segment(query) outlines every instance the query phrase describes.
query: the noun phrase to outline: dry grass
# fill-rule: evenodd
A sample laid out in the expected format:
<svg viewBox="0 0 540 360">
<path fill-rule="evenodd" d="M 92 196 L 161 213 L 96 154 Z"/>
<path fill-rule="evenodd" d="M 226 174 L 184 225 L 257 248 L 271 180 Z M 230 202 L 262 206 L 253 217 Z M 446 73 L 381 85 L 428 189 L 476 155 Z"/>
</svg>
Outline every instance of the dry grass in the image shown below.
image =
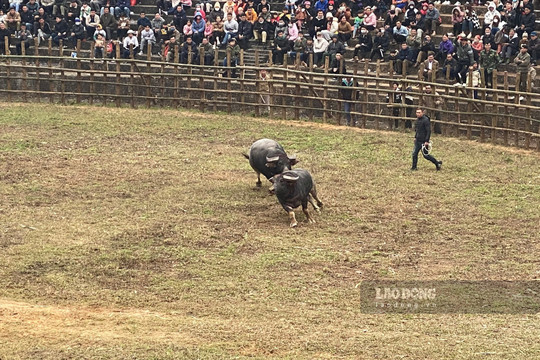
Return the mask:
<svg viewBox="0 0 540 360">
<path fill-rule="evenodd" d="M 365 279 L 396 279 L 539 280 L 540 172 L 537 154 L 436 136 L 434 154 L 446 162 L 441 173 L 421 158 L 419 172 L 409 173 L 412 134 L 355 130 L 323 125 L 163 110 L 138 110 L 40 105 L 1 104 L 0 129 L 0 359 L 185 359 L 264 358 L 307 359 L 320 358 L 511 359 L 540 358 L 539 315 L 365 315 L 360 310 L 358 283 Z M 276 138 L 314 174 L 325 208 L 313 226 L 303 223 L 295 230 L 288 229 L 286 214 L 266 191 L 253 189 L 257 177 L 241 154 L 257 137 Z"/>
</svg>

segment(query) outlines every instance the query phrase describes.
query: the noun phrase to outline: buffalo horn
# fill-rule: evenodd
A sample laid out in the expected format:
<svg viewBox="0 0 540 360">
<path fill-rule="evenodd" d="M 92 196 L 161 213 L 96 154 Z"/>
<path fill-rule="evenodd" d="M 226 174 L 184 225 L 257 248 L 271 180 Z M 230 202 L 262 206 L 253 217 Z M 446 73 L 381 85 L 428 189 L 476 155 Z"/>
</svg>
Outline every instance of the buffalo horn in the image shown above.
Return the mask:
<svg viewBox="0 0 540 360">
<path fill-rule="evenodd" d="M 293 181 L 293 182 L 298 180 L 299 178 L 299 176 L 285 175 L 283 175 L 283 179 L 287 181 Z"/>
<path fill-rule="evenodd" d="M 270 163 L 273 162 L 277 162 L 279 160 L 279 156 L 272 157 L 268 157 L 267 155 L 266 160 L 266 161 Z"/>
</svg>

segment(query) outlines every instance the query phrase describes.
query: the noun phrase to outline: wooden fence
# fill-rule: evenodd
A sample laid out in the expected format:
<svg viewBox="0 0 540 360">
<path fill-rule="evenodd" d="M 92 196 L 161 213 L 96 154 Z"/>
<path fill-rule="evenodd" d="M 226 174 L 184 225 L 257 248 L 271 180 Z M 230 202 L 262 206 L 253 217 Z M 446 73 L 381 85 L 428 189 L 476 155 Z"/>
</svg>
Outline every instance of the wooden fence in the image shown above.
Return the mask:
<svg viewBox="0 0 540 360">
<path fill-rule="evenodd" d="M 290 66 L 274 66 L 268 57 L 262 65 L 260 53 L 255 55 L 255 66 L 245 66 L 241 52 L 238 66 L 218 66 L 216 56 L 214 65 L 183 64 L 131 59 L 106 59 L 47 56 L 0 56 L 0 93 L 6 101 L 45 101 L 64 104 L 79 103 L 139 107 L 180 107 L 205 111 L 224 111 L 228 113 L 247 113 L 275 118 L 317 121 L 338 124 L 345 124 L 344 101 L 340 95 L 341 75 L 331 74 L 327 61 L 324 67 L 315 71 L 311 58 L 307 68 L 301 68 L 299 58 Z M 414 109 L 418 106 L 425 107 L 434 124 L 440 124 L 443 134 L 527 149 L 540 151 L 540 94 L 531 92 L 532 83 L 529 78 L 527 93 L 514 91 L 519 78 L 513 83 L 507 73 L 503 75 L 503 89 L 495 82 L 493 89 L 454 86 L 437 82 L 426 82 L 381 72 L 379 62 L 373 71 L 370 64 L 355 62 L 346 76 L 353 79 L 353 97 L 351 113 L 355 126 L 382 129 L 394 128 L 396 119 L 399 127 L 404 128 L 414 115 Z M 401 96 L 401 102 L 393 103 L 396 92 Z M 263 69 L 269 74 L 266 80 L 260 77 Z M 425 93 L 426 84 L 431 86 L 431 93 Z M 394 83 L 398 84 L 398 90 L 394 90 Z"/>
</svg>

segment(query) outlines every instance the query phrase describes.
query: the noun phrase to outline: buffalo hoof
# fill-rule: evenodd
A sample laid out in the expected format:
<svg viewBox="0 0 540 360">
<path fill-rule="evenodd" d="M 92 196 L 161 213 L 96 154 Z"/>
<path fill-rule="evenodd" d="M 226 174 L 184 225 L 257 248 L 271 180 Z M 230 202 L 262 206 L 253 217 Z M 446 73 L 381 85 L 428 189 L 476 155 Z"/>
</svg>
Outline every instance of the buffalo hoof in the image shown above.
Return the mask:
<svg viewBox="0 0 540 360">
<path fill-rule="evenodd" d="M 294 228 L 298 226 L 298 223 L 296 221 L 290 224 L 291 229 L 292 228 Z"/>
<path fill-rule="evenodd" d="M 259 188 L 262 186 L 262 182 L 256 182 L 256 187 Z"/>
</svg>

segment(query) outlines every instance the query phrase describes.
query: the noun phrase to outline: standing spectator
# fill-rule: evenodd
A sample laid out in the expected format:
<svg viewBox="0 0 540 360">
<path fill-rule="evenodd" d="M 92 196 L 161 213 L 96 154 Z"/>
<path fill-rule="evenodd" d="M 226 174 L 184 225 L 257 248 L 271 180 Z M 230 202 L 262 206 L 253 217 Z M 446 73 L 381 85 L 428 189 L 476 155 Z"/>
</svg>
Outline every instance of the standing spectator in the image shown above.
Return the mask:
<svg viewBox="0 0 540 360">
<path fill-rule="evenodd" d="M 529 46 L 525 45 L 520 48 L 519 54 L 515 57 L 514 62 L 517 67 L 517 71 L 520 75 L 519 87 L 519 91 L 523 92 L 527 92 L 527 81 L 529 69 L 531 61 L 530 53 L 529 55 L 528 51 L 528 47 Z"/>
<path fill-rule="evenodd" d="M 416 111 L 416 115 L 417 119 L 415 126 L 415 132 L 414 149 L 412 155 L 412 165 L 411 170 L 417 170 L 418 154 L 422 149 L 422 154 L 425 159 L 432 162 L 436 167 L 437 171 L 441 170 L 442 161 L 437 161 L 431 154 L 426 154 L 422 148 L 422 146 L 429 146 L 431 131 L 431 127 L 430 120 L 425 114 L 424 109 L 419 107 Z"/>
<path fill-rule="evenodd" d="M 456 6 L 452 11 L 452 15 L 453 33 L 455 37 L 463 31 L 465 31 L 463 28 L 463 24 L 465 15 L 461 10 L 459 6 Z"/>
<path fill-rule="evenodd" d="M 18 55 L 22 55 L 22 48 L 24 45 L 25 49 L 25 54 L 28 54 L 28 50 L 31 44 L 32 36 L 31 32 L 27 29 L 26 23 L 22 23 L 20 29 L 20 30 L 15 33 L 15 38 L 19 41 L 16 45 L 17 56 Z"/>
<path fill-rule="evenodd" d="M 139 47 L 139 43 L 134 31 L 132 30 L 128 30 L 127 34 L 127 38 L 126 36 L 123 41 L 122 56 L 124 58 L 130 58 L 131 54 L 130 47 L 132 47 L 133 53 L 134 54 L 136 53 Z"/>
<path fill-rule="evenodd" d="M 323 37 L 321 32 L 318 32 L 315 40 L 314 41 L 313 47 L 314 55 L 313 67 L 316 68 L 317 66 L 321 66 L 321 61 L 323 58 L 327 48 L 329 44 L 327 40 Z"/>
<path fill-rule="evenodd" d="M 149 25 L 145 25 L 147 26 L 140 32 L 141 44 L 140 50 L 138 56 L 142 56 L 147 48 L 149 43 L 150 43 L 152 47 L 150 48 L 152 49 L 156 43 L 156 38 L 154 32 Z"/>
<path fill-rule="evenodd" d="M 406 27 L 402 26 L 401 22 L 397 21 L 396 25 L 393 29 L 393 37 L 395 41 L 397 44 L 401 44 L 405 42 L 409 32 Z"/>
<path fill-rule="evenodd" d="M 236 39 L 233 37 L 229 39 L 229 40 L 226 51 L 227 56 L 224 58 L 223 63 L 223 67 L 227 66 L 227 57 L 230 53 L 230 64 L 232 68 L 231 75 L 233 78 L 237 77 L 236 72 L 236 67 L 240 53 L 240 48 L 236 43 Z M 224 75 L 228 74 L 225 70 Z"/>
<path fill-rule="evenodd" d="M 469 67 L 474 63 L 474 57 L 472 48 L 468 42 L 468 40 L 464 34 L 462 33 L 456 48 L 457 64 L 456 75 L 459 83 L 464 84 L 466 79 L 465 76 L 468 71 Z"/>
<path fill-rule="evenodd" d="M 351 25 L 347 20 L 345 16 L 344 15 L 340 17 L 338 28 L 338 40 L 343 43 L 347 48 L 348 46 L 347 42 L 350 40 L 352 33 L 353 29 Z M 371 51 L 371 49 L 368 50 Z"/>
<path fill-rule="evenodd" d="M 499 57 L 496 52 L 496 51 L 492 49 L 491 43 L 487 42 L 484 46 L 484 50 L 481 51 L 480 56 L 479 63 L 480 67 L 484 74 L 485 84 L 489 88 L 493 87 L 493 72 L 497 67 L 499 63 Z"/>
<path fill-rule="evenodd" d="M 238 22 L 232 18 L 232 14 L 228 12 L 227 16 L 227 20 L 224 23 L 224 32 L 225 34 L 223 39 L 222 44 L 223 45 L 229 44 L 229 39 L 234 38 L 236 38 L 238 31 Z M 234 46 L 236 46 L 236 43 L 234 43 Z"/>
<path fill-rule="evenodd" d="M 536 66 L 538 60 L 538 56 L 540 53 L 540 40 L 536 31 L 532 31 L 534 32 L 531 32 L 531 37 L 528 45 L 529 53 L 531 56 L 531 65 Z"/>
<path fill-rule="evenodd" d="M 79 18 L 76 18 L 73 26 L 71 27 L 70 32 L 69 41 L 72 47 L 76 48 L 78 39 L 79 40 L 83 41 L 82 40 L 86 38 L 86 30 L 84 26 Z"/>
<path fill-rule="evenodd" d="M 197 45 L 193 40 L 191 36 L 186 36 L 185 40 L 181 47 L 180 54 L 180 63 L 186 64 L 190 63 L 191 64 L 195 64 L 198 56 L 198 49 Z"/>
<path fill-rule="evenodd" d="M 203 38 L 201 43 L 199 46 L 199 56 L 204 53 L 204 65 L 212 65 L 214 61 L 214 50 L 212 45 L 209 41 L 208 38 Z M 200 63 L 200 59 L 197 59 L 197 63 Z"/>
<path fill-rule="evenodd" d="M 202 39 L 203 37 L 204 39 L 204 31 L 206 26 L 206 22 L 205 21 L 200 14 L 197 14 L 194 21 L 192 25 L 192 30 L 193 42 L 197 45 L 201 43 Z"/>
<path fill-rule="evenodd" d="M 346 126 L 352 126 L 351 119 L 351 109 L 354 100 L 353 93 L 354 79 L 345 77 L 341 79 L 341 86 L 339 89 L 340 98 L 344 101 L 342 102 L 343 106 L 343 110 L 345 114 L 346 120 Z M 352 125 L 356 125 L 356 121 L 355 123 Z"/>
<path fill-rule="evenodd" d="M 388 49 L 389 45 L 389 39 L 387 34 L 383 27 L 377 33 L 373 41 L 373 49 L 370 57 L 371 61 L 375 61 L 379 59 L 383 62 L 385 59 L 385 54 Z"/>
<path fill-rule="evenodd" d="M 433 3 L 429 3 L 428 8 L 428 10 L 425 16 L 426 28 L 427 32 L 431 32 L 431 36 L 435 36 L 436 34 L 437 27 L 440 25 L 441 21 L 440 14 L 437 8 L 436 9 Z"/>
<path fill-rule="evenodd" d="M 0 54 L 5 55 L 6 55 L 6 46 L 9 47 L 10 41 L 10 35 L 11 35 L 9 31 L 6 27 L 4 22 L 0 22 Z"/>
<path fill-rule="evenodd" d="M 367 29 L 363 25 L 361 28 L 360 35 L 358 38 L 358 43 L 355 47 L 355 50 L 353 56 L 354 58 L 358 57 L 359 59 L 363 60 L 371 54 L 373 47 L 373 40 Z"/>
</svg>

